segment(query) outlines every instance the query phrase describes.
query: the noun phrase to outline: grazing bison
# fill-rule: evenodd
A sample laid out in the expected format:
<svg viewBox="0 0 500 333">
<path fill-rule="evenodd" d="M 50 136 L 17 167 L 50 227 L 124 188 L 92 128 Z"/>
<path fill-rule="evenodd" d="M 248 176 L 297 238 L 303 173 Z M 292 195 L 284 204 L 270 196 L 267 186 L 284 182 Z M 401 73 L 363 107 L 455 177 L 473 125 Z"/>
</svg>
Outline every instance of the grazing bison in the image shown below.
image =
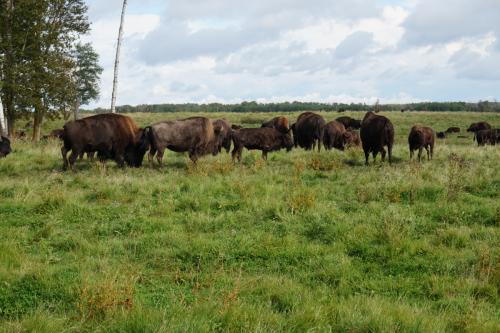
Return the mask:
<svg viewBox="0 0 500 333">
<path fill-rule="evenodd" d="M 414 151 L 418 149 L 418 159 L 420 163 L 421 157 L 424 147 L 427 153 L 428 160 L 432 159 L 435 141 L 435 133 L 432 128 L 418 125 L 416 125 L 411 128 L 410 133 L 408 137 L 409 148 L 410 154 L 410 159 L 413 159 Z"/>
<path fill-rule="evenodd" d="M 365 164 L 368 165 L 369 154 L 372 153 L 374 162 L 379 151 L 382 156 L 382 161 L 384 161 L 386 153 L 384 146 L 387 146 L 388 150 L 389 162 L 392 163 L 392 149 L 394 142 L 394 128 L 390 120 L 386 117 L 377 115 L 369 110 L 362 121 L 360 133 L 363 148 L 365 156 Z"/>
<path fill-rule="evenodd" d="M 293 133 L 294 138 L 293 138 L 295 147 L 299 146 L 307 150 L 315 149 L 317 143 L 319 152 L 321 149 L 322 140 L 324 135 L 324 129 L 326 122 L 323 117 L 320 116 L 311 112 L 304 112 L 297 118 L 297 122 L 293 124 L 291 128 Z"/>
<path fill-rule="evenodd" d="M 361 141 L 360 136 L 358 131 L 351 130 L 347 130 L 345 135 L 346 145 L 347 148 L 353 147 L 357 147 L 361 146 Z"/>
<path fill-rule="evenodd" d="M 458 127 L 450 127 L 444 132 L 449 133 L 458 133 L 460 132 L 460 128 Z"/>
<path fill-rule="evenodd" d="M 63 146 L 61 150 L 65 169 L 69 168 L 74 169 L 74 164 L 78 156 L 85 152 L 98 152 L 99 159 L 103 162 L 107 159 L 114 159 L 120 167 L 123 167 L 125 162 L 130 166 L 137 167 L 141 166 L 144 155 L 148 148 L 147 131 L 139 128 L 131 118 L 123 115 L 115 114 L 100 114 L 69 122 L 64 125 L 64 132 L 62 136 L 63 142 Z M 68 159 L 67 157 L 68 151 L 72 151 Z"/>
<path fill-rule="evenodd" d="M 483 146 L 487 144 L 495 145 L 497 141 L 498 137 L 498 131 L 500 130 L 490 129 L 483 129 L 485 130 L 480 130 L 474 133 L 478 144 L 478 146 Z"/>
<path fill-rule="evenodd" d="M 64 129 L 54 129 L 48 134 L 47 138 L 54 139 L 62 139 L 64 133 Z"/>
<path fill-rule="evenodd" d="M 437 138 L 441 139 L 445 139 L 446 138 L 446 134 L 448 133 L 444 132 L 437 132 Z"/>
<path fill-rule="evenodd" d="M 494 144 L 499 143 L 500 143 L 500 129 L 496 128 L 498 129 L 492 129 L 493 133 Z"/>
<path fill-rule="evenodd" d="M 3 136 L 0 135 L 0 158 L 7 156 L 12 151 L 11 148 L 10 141 L 7 137 Z"/>
<path fill-rule="evenodd" d="M 236 157 L 240 162 L 243 146 L 249 150 L 262 150 L 262 159 L 267 160 L 267 153 L 285 148 L 289 151 L 293 148 L 293 141 L 289 133 L 283 133 L 274 128 L 263 127 L 265 128 L 244 128 L 232 132 L 232 138 L 234 146 L 232 153 L 233 162 Z"/>
<path fill-rule="evenodd" d="M 289 129 L 289 122 L 287 117 L 282 116 L 278 116 L 268 121 L 262 123 L 261 127 L 264 128 L 274 128 L 283 133 L 288 133 Z"/>
<path fill-rule="evenodd" d="M 217 155 L 219 151 L 219 144 L 222 140 L 222 127 L 213 124 L 208 118 L 202 117 L 193 117 L 182 120 L 166 121 L 159 122 L 148 127 L 146 129 L 150 128 L 150 143 L 151 147 L 148 157 L 151 164 L 155 155 L 160 167 L 162 164 L 162 159 L 166 148 L 176 152 L 188 152 L 189 156 L 193 163 L 196 163 L 199 157 L 208 154 Z"/>
<path fill-rule="evenodd" d="M 346 133 L 346 129 L 344 125 L 340 122 L 334 120 L 330 122 L 325 125 L 323 140 L 323 144 L 326 150 L 331 150 L 329 149 L 335 148 L 343 151 L 345 148 L 347 136 Z"/>
<path fill-rule="evenodd" d="M 224 119 L 219 119 L 214 121 L 213 122 L 213 127 L 216 128 L 220 128 L 221 130 L 220 137 L 219 135 L 220 140 L 218 144 L 218 152 L 220 153 L 223 147 L 226 151 L 226 153 L 229 153 L 231 146 L 231 126 L 229 122 L 228 122 Z"/>
<path fill-rule="evenodd" d="M 337 121 L 341 123 L 345 126 L 346 129 L 357 129 L 361 128 L 361 121 L 347 116 L 343 116 L 335 119 Z"/>
<path fill-rule="evenodd" d="M 485 122 L 479 122 L 475 123 L 472 123 L 467 130 L 467 132 L 474 132 L 473 141 L 476 139 L 476 135 L 478 131 L 483 130 L 491 129 L 491 125 L 489 123 Z"/>
</svg>

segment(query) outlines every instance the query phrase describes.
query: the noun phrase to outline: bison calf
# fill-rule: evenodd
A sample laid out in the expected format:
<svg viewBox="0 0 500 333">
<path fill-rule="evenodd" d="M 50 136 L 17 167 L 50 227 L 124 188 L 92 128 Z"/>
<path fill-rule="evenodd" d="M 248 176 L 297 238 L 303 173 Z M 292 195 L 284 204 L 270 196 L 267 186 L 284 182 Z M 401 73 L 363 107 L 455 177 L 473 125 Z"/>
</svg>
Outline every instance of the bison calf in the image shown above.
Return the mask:
<svg viewBox="0 0 500 333">
<path fill-rule="evenodd" d="M 410 133 L 408 139 L 410 155 L 410 159 L 413 159 L 414 151 L 418 149 L 418 159 L 420 163 L 421 157 L 424 147 L 427 153 L 428 160 L 432 159 L 433 155 L 434 146 L 435 140 L 435 133 L 433 129 L 429 127 L 419 126 L 421 125 L 416 125 L 411 128 Z"/>
<path fill-rule="evenodd" d="M 358 131 L 351 130 L 347 130 L 345 134 L 346 147 L 348 148 L 353 147 L 357 147 L 361 146 L 361 141 L 360 136 Z"/>
<path fill-rule="evenodd" d="M 335 148 L 343 151 L 345 149 L 346 141 L 346 129 L 344 125 L 340 122 L 336 121 L 331 121 L 325 125 L 323 140 L 323 143 L 326 150 L 331 150 L 329 149 Z"/>
<path fill-rule="evenodd" d="M 267 160 L 267 153 L 285 148 L 289 151 L 293 148 L 293 141 L 289 133 L 283 133 L 274 128 L 268 128 L 244 128 L 232 132 L 232 138 L 234 147 L 232 153 L 232 159 L 237 158 L 240 163 L 241 159 L 241 155 L 244 147 L 250 150 L 262 150 L 262 159 Z"/>
</svg>

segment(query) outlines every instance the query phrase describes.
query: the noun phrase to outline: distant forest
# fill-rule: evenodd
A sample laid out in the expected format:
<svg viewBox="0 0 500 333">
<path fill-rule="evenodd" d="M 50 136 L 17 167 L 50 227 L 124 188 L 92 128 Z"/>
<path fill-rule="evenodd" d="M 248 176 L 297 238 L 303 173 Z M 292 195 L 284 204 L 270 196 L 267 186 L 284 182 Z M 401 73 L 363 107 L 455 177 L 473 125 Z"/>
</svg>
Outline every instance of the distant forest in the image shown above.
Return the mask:
<svg viewBox="0 0 500 333">
<path fill-rule="evenodd" d="M 377 104 L 373 105 L 361 104 L 323 103 L 303 102 L 263 103 L 251 102 L 243 102 L 239 104 L 222 104 L 218 103 L 204 104 L 164 104 L 142 105 L 133 106 L 125 105 L 117 107 L 117 112 L 122 113 L 147 112 L 192 112 L 196 113 L 209 112 L 284 112 L 313 111 L 339 112 L 348 111 L 420 111 L 481 112 L 500 112 L 500 102 L 481 101 L 477 103 L 455 102 L 428 102 L 405 104 Z M 109 112 L 109 109 L 98 108 L 85 111 L 100 113 Z"/>
</svg>

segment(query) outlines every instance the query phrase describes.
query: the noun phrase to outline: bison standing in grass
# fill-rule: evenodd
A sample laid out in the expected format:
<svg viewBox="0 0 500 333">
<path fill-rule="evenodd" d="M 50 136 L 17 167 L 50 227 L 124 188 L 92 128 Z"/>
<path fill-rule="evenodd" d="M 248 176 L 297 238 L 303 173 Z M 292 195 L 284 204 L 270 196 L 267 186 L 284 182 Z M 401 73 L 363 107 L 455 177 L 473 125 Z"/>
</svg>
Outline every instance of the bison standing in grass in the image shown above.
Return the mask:
<svg viewBox="0 0 500 333">
<path fill-rule="evenodd" d="M 368 165 L 369 154 L 372 153 L 374 161 L 375 161 L 377 155 L 380 151 L 382 158 L 384 162 L 386 153 L 384 146 L 387 146 L 389 159 L 390 164 L 392 161 L 392 150 L 394 142 L 394 129 L 393 125 L 389 119 L 383 116 L 377 115 L 369 110 L 362 121 L 360 134 L 365 157 L 365 164 Z"/>
<path fill-rule="evenodd" d="M 295 147 L 299 146 L 307 150 L 313 150 L 317 143 L 318 147 L 318 153 L 321 149 L 321 146 L 324 134 L 324 129 L 326 122 L 323 117 L 311 112 L 305 112 L 298 116 L 296 124 L 295 122 L 291 127 L 293 134 L 293 138 Z"/>
<path fill-rule="evenodd" d="M 500 130 L 500 129 L 484 129 L 486 130 L 481 130 L 476 132 L 475 134 L 478 145 L 479 146 L 484 146 L 485 144 L 489 144 L 494 145 L 499 142 Z"/>
<path fill-rule="evenodd" d="M 418 125 L 416 125 L 411 128 L 410 133 L 408 139 L 410 155 L 410 159 L 412 159 L 414 154 L 414 150 L 418 150 L 418 160 L 420 163 L 423 149 L 425 148 L 427 154 L 428 160 L 432 159 L 433 155 L 435 140 L 435 133 L 432 128 Z"/>
<path fill-rule="evenodd" d="M 232 138 L 234 147 L 232 153 L 233 162 L 237 158 L 240 162 L 243 148 L 247 148 L 249 150 L 262 150 L 262 159 L 267 160 L 267 153 L 285 148 L 289 151 L 293 148 L 293 141 L 289 133 L 284 133 L 274 128 L 263 127 L 265 128 L 244 128 L 232 132 Z"/>
<path fill-rule="evenodd" d="M 491 125 L 488 123 L 483 121 L 483 122 L 472 123 L 467 130 L 467 132 L 471 132 L 474 133 L 473 140 L 473 141 L 476 140 L 477 134 L 478 131 L 491 129 Z"/>
<path fill-rule="evenodd" d="M 155 156 L 160 166 L 162 165 L 162 161 L 165 149 L 171 150 L 175 152 L 188 152 L 189 156 L 194 164 L 200 157 L 207 154 L 217 155 L 219 151 L 219 144 L 222 140 L 222 127 L 218 125 L 214 125 L 208 118 L 202 117 L 193 117 L 182 120 L 166 121 L 159 122 L 145 128 L 150 130 L 150 135 L 149 139 L 151 147 L 148 157 L 151 165 Z"/>
<path fill-rule="evenodd" d="M 99 159 L 103 162 L 107 159 L 114 159 L 121 168 L 126 163 L 130 166 L 137 167 L 141 166 L 144 155 L 148 148 L 147 135 L 143 129 L 139 128 L 131 118 L 123 115 L 115 114 L 100 114 L 89 117 L 69 122 L 64 125 L 64 131 L 62 135 L 63 145 L 61 151 L 64 163 L 62 168 L 66 169 L 69 167 L 74 169 L 74 164 L 78 156 L 86 152 L 98 152 Z M 69 158 L 66 155 L 71 151 Z"/>
<path fill-rule="evenodd" d="M 345 148 L 347 135 L 346 134 L 346 129 L 344 125 L 340 122 L 334 120 L 326 124 L 324 130 L 323 143 L 326 150 L 331 150 L 329 149 L 335 148 L 343 151 Z"/>
<path fill-rule="evenodd" d="M 278 116 L 268 121 L 262 123 L 261 127 L 264 128 L 274 128 L 279 131 L 283 133 L 288 133 L 289 129 L 289 122 L 287 117 L 282 116 Z"/>
<path fill-rule="evenodd" d="M 443 132 L 438 132 L 437 134 L 437 138 L 441 139 L 445 139 L 447 135 L 447 133 L 442 131 Z"/>
<path fill-rule="evenodd" d="M 458 127 L 450 127 L 444 132 L 449 133 L 458 133 L 460 132 L 460 128 Z"/>
<path fill-rule="evenodd" d="M 10 141 L 7 137 L 3 136 L 0 135 L 0 158 L 4 157 L 11 153 L 11 146 Z"/>
</svg>

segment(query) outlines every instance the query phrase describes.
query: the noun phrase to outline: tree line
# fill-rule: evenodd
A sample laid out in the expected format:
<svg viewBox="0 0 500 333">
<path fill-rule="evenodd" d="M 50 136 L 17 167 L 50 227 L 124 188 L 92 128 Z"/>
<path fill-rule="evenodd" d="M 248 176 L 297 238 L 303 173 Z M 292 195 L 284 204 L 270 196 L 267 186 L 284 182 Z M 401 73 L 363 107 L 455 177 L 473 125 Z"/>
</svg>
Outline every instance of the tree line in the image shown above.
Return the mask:
<svg viewBox="0 0 500 333">
<path fill-rule="evenodd" d="M 87 15 L 88 9 L 83 0 L 0 0 L 0 92 L 1 106 L 6 122 L 0 130 L 7 131 L 9 136 L 15 135 L 17 121 L 30 119 L 33 124 L 33 141 L 39 141 L 42 123 L 45 119 L 62 118 L 68 119 L 72 114 L 77 118 L 79 107 L 99 97 L 99 79 L 102 69 L 98 63 L 98 56 L 90 43 L 82 43 L 81 38 L 89 32 L 90 24 Z"/>
<path fill-rule="evenodd" d="M 455 102 L 428 102 L 405 104 L 378 104 L 372 105 L 360 103 L 353 103 L 349 104 L 335 103 L 295 102 L 271 103 L 258 103 L 253 101 L 251 102 L 244 102 L 237 104 L 223 104 L 219 103 L 201 104 L 190 103 L 182 104 L 168 104 L 136 105 L 138 106 L 125 105 L 117 107 L 117 112 L 122 113 L 147 112 L 191 112 L 195 113 L 208 112 L 277 112 L 322 111 L 332 112 L 355 111 L 421 111 L 476 112 L 500 112 L 500 102 L 481 101 L 477 103 Z M 96 108 L 87 112 L 104 113 L 111 111 L 105 108 Z"/>
</svg>

